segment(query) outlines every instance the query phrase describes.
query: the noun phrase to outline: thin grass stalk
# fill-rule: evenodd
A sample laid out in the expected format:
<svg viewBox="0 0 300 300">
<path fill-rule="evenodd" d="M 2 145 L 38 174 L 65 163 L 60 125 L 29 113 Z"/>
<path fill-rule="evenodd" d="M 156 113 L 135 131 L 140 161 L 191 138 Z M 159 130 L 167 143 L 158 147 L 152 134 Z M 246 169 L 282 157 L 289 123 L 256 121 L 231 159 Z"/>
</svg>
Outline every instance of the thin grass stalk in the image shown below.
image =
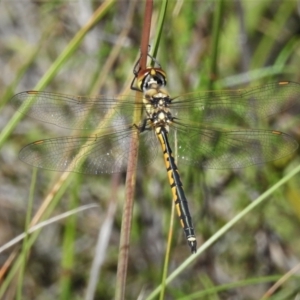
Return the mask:
<svg viewBox="0 0 300 300">
<path fill-rule="evenodd" d="M 68 211 L 56 216 L 50 218 L 37 224 L 29 229 L 27 233 L 25 232 L 17 236 L 5 244 L 0 247 L 0 254 L 6 250 L 17 244 L 24 239 L 25 239 L 26 235 L 27 234 L 31 234 L 43 228 L 68 217 L 74 214 L 78 214 L 78 213 L 88 209 L 94 208 L 98 208 L 99 206 L 95 204 L 90 204 L 82 206 L 81 206 L 75 209 L 71 210 Z"/>
<path fill-rule="evenodd" d="M 147 59 L 149 43 L 150 36 L 151 22 L 153 7 L 153 0 L 146 0 L 145 7 L 145 11 L 143 29 L 141 39 L 141 58 L 139 62 L 139 65 L 141 69 L 145 69 L 147 64 Z"/>
<path fill-rule="evenodd" d="M 33 205 L 33 198 L 34 190 L 36 182 L 37 169 L 35 168 L 33 172 L 31 185 L 30 189 L 29 200 L 29 204 L 27 210 L 26 218 L 25 223 L 25 232 L 23 238 L 23 243 L 21 253 L 19 257 L 20 261 L 20 266 L 18 282 L 16 299 L 21 299 L 22 293 L 23 282 L 27 257 L 28 252 L 30 248 L 30 245 L 28 241 L 28 236 L 30 233 L 30 228 L 29 224 Z M 20 247 L 16 247 L 5 262 L 1 267 L 0 272 L 0 280 L 1 284 L 6 274 L 10 269 L 11 264 L 13 263 L 17 256 L 19 251 Z M 10 247 L 4 247 L 8 245 L 5 245 L 1 247 L 0 253 Z M 7 278 L 3 282 L 8 284 L 11 282 Z M 3 289 L 3 293 L 6 291 Z M 1 288 L 0 293 L 1 295 Z"/>
<path fill-rule="evenodd" d="M 151 49 L 152 56 L 156 58 L 160 42 L 161 37 L 163 30 L 163 26 L 165 19 L 168 4 L 168 0 L 162 0 L 161 5 L 160 12 L 159 10 L 158 24 L 156 30 L 156 34 L 154 39 L 153 46 Z"/>
<path fill-rule="evenodd" d="M 181 297 L 176 300 L 188 300 L 209 299 L 222 299 L 220 298 L 216 298 L 219 296 L 215 293 L 220 293 L 232 290 L 237 288 L 244 287 L 248 287 L 251 285 L 259 285 L 263 283 L 270 283 L 276 280 L 281 276 L 278 275 L 271 275 L 273 276 L 258 277 L 252 278 L 245 280 L 240 281 L 221 285 L 210 288 Z M 208 296 L 212 296 L 210 297 L 208 299 Z"/>
<path fill-rule="evenodd" d="M 159 297 L 160 300 L 164 300 L 165 299 L 165 295 L 166 281 L 168 269 L 170 258 L 171 249 L 173 233 L 174 226 L 175 212 L 175 201 L 172 201 L 171 207 L 171 211 L 170 218 L 168 235 L 167 242 L 166 252 L 164 262 L 162 277 L 161 284 L 161 289 Z"/>
<path fill-rule="evenodd" d="M 297 10 L 297 1 L 280 1 L 278 6 L 276 15 L 272 22 L 265 22 L 263 27 L 263 31 L 269 33 L 264 35 L 252 56 L 251 65 L 250 69 L 255 69 L 263 67 L 266 63 L 268 57 L 272 51 L 272 47 L 278 42 L 278 38 L 269 32 L 280 32 L 287 22 L 293 11 Z"/>
<path fill-rule="evenodd" d="M 214 11 L 213 23 L 212 44 L 212 53 L 210 63 L 210 71 L 209 69 L 210 75 L 207 87 L 209 91 L 213 89 L 213 87 L 214 83 L 218 77 L 217 63 L 218 59 L 219 47 L 219 43 L 221 31 L 221 25 L 223 6 L 223 0 L 220 0 L 215 3 L 216 7 L 217 5 L 215 12 Z"/>
<path fill-rule="evenodd" d="M 274 285 L 271 286 L 271 288 L 269 288 L 267 292 L 263 295 L 262 300 L 267 299 L 269 299 L 283 284 L 284 283 L 292 276 L 299 272 L 300 268 L 300 263 L 299 263 L 288 272 L 278 279 L 278 281 L 276 281 Z"/>
<path fill-rule="evenodd" d="M 160 300 L 164 300 L 165 299 L 165 295 L 166 281 L 168 270 L 169 265 L 170 257 L 172 242 L 173 235 L 174 231 L 174 227 L 175 215 L 176 215 L 175 210 L 175 201 L 172 201 L 171 207 L 171 211 L 170 218 L 168 235 L 167 242 L 166 252 L 164 262 L 162 277 L 161 284 L 161 289 L 159 297 Z"/>
<path fill-rule="evenodd" d="M 27 210 L 25 224 L 25 230 L 26 234 L 24 239 L 23 242 L 21 254 L 21 267 L 19 273 L 17 292 L 16 299 L 20 300 L 21 298 L 22 300 L 22 292 L 24 277 L 26 265 L 27 257 L 30 248 L 28 244 L 28 233 L 29 225 L 31 217 L 33 206 L 34 192 L 36 184 L 37 174 L 37 168 L 34 168 L 33 171 L 30 189 L 28 207 L 27 205 Z"/>
<path fill-rule="evenodd" d="M 227 223 L 220 229 L 208 240 L 197 249 L 197 253 L 193 255 L 188 258 L 175 270 L 170 274 L 165 283 L 168 284 L 173 280 L 190 265 L 193 261 L 197 259 L 199 255 L 216 242 L 220 238 L 226 233 L 238 222 L 245 216 L 251 212 L 255 208 L 262 203 L 267 200 L 269 196 L 286 183 L 293 177 L 300 172 L 300 165 L 292 170 L 287 174 L 280 180 L 266 191 L 262 194 L 255 200 L 252 202 L 243 210 Z M 146 299 L 147 300 L 154 299 L 159 293 L 162 287 L 160 286 L 155 289 Z"/>
<path fill-rule="evenodd" d="M 76 238 L 76 227 L 77 215 L 74 214 L 68 218 L 65 226 L 64 233 L 62 252 L 62 259 L 61 264 L 62 270 L 60 280 L 60 299 L 64 300 L 67 299 L 71 299 L 72 293 L 72 268 L 75 262 L 75 248 L 74 246 Z M 79 176 L 77 176 L 75 181 L 73 185 L 72 191 L 70 197 L 71 198 L 68 202 L 70 210 L 75 209 L 79 204 L 78 189 L 80 182 Z"/>
<path fill-rule="evenodd" d="M 125 299 L 125 290 L 126 282 L 129 251 L 130 238 L 132 217 L 133 206 L 135 187 L 136 178 L 136 174 L 135 170 L 137 165 L 138 147 L 139 145 L 137 137 L 132 136 L 130 146 L 130 156 L 128 161 L 128 165 L 126 179 L 126 197 L 123 209 L 121 232 L 119 251 L 118 265 L 117 272 L 116 292 L 115 299 L 118 300 Z"/>
<path fill-rule="evenodd" d="M 111 193 L 108 210 L 104 221 L 98 234 L 98 238 L 93 261 L 89 277 L 89 280 L 85 297 L 84 300 L 91 300 L 95 299 L 95 295 L 100 275 L 100 268 L 104 262 L 106 255 L 113 224 L 114 216 L 116 211 L 117 205 L 117 200 L 116 202 L 118 188 L 120 183 L 120 173 L 115 173 L 112 178 Z"/>
<path fill-rule="evenodd" d="M 115 299 L 118 300 L 125 299 L 125 290 L 126 282 L 129 251 L 130 237 L 132 218 L 133 205 L 136 179 L 136 172 L 138 153 L 139 141 L 137 132 L 133 131 L 130 145 L 129 156 L 126 180 L 126 193 L 122 219 L 119 253 Z M 142 70 L 146 68 L 148 50 L 153 4 L 153 0 L 147 0 L 146 2 L 144 23 L 141 40 L 141 58 L 139 62 L 139 66 Z M 141 111 L 139 112 L 135 109 L 133 121 L 136 125 L 141 118 Z M 140 103 L 141 97 L 140 93 L 136 92 L 136 103 Z"/>
<path fill-rule="evenodd" d="M 12 252 L 1 267 L 0 272 L 0 287 L 2 287 L 2 284 L 5 276 L 7 272 L 8 272 L 11 265 L 15 259 L 16 258 L 18 249 L 14 249 L 16 250 Z M 4 246 L 0 247 L 3 248 L 3 247 Z M 1 292 L 1 288 L 0 290 Z"/>
</svg>

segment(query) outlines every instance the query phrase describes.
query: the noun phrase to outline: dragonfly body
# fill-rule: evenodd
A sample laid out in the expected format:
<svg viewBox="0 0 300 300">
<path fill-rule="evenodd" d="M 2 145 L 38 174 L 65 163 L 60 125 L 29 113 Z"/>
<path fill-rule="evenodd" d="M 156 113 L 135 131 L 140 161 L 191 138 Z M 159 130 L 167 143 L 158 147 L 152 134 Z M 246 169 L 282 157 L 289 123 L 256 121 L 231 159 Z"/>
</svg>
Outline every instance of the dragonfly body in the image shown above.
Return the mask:
<svg viewBox="0 0 300 300">
<path fill-rule="evenodd" d="M 187 200 L 183 188 L 176 163 L 172 154 L 172 150 L 168 140 L 168 134 L 170 129 L 170 125 L 175 121 L 169 108 L 171 106 L 172 102 L 167 92 L 163 89 L 166 82 L 165 79 L 165 74 L 159 69 L 151 68 L 146 76 L 143 73 L 142 82 L 138 82 L 140 88 L 144 93 L 144 99 L 143 99 L 150 124 L 154 129 L 157 137 L 161 145 L 164 157 L 164 160 L 173 197 L 177 213 L 180 219 L 180 222 L 185 234 L 192 253 L 195 253 L 197 249 L 197 244 L 192 223 L 192 219 L 190 214 Z"/>
<path fill-rule="evenodd" d="M 57 125 L 64 128 L 94 131 L 78 136 L 62 137 L 42 140 L 29 144 L 22 149 L 19 156 L 25 162 L 36 167 L 58 171 L 64 171 L 98 175 L 98 174 L 120 172 L 126 168 L 130 154 L 128 146 L 131 138 L 139 138 L 140 146 L 138 161 L 138 167 L 152 162 L 156 158 L 158 140 L 161 146 L 175 205 L 191 251 L 196 253 L 196 240 L 187 202 L 170 145 L 178 141 L 177 154 L 178 162 L 200 168 L 241 168 L 282 158 L 294 152 L 298 147 L 297 141 L 289 135 L 277 130 L 252 129 L 260 125 L 260 120 L 295 107 L 300 98 L 300 84 L 291 82 L 270 83 L 259 87 L 243 90 L 196 92 L 171 98 L 165 89 L 166 83 L 166 74 L 160 67 L 143 69 L 136 75 L 137 85 L 135 89 L 143 93 L 143 100 L 137 103 L 135 96 L 106 97 L 108 96 L 85 97 L 35 91 L 22 92 L 12 97 L 12 103 L 23 113 L 39 120 Z M 141 122 L 137 124 L 132 124 L 132 114 L 143 111 Z"/>
</svg>

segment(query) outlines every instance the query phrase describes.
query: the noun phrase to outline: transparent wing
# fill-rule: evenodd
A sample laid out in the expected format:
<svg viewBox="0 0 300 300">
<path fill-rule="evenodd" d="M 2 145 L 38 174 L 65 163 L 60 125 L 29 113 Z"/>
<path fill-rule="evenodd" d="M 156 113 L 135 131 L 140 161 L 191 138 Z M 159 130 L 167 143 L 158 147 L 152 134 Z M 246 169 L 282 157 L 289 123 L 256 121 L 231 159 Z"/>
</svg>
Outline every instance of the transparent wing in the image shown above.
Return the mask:
<svg viewBox="0 0 300 300">
<path fill-rule="evenodd" d="M 248 129 L 228 131 L 212 127 L 212 123 L 220 123 L 228 125 L 251 126 L 257 123 L 258 119 L 270 116 L 295 106 L 300 97 L 300 85 L 292 82 L 271 83 L 260 87 L 245 90 L 206 92 L 198 92 L 173 98 L 170 108 L 173 116 L 177 118 L 174 126 L 178 131 L 179 157 L 183 162 L 208 168 L 238 168 L 278 159 L 291 153 L 297 149 L 298 145 L 296 141 L 286 134 L 277 131 L 255 130 Z M 62 171 L 70 171 L 93 174 L 118 172 L 126 167 L 128 161 L 131 132 L 138 129 L 129 125 L 135 109 L 139 110 L 143 107 L 142 101 L 136 105 L 134 97 L 124 96 L 119 98 L 97 97 L 80 97 L 44 92 L 29 91 L 17 94 L 12 99 L 12 103 L 20 108 L 21 112 L 44 122 L 52 123 L 62 127 L 78 129 L 93 129 L 100 126 L 103 130 L 97 135 L 86 137 L 72 137 L 51 139 L 36 142 L 24 147 L 20 154 L 21 159 L 30 164 L 43 168 Z M 137 136 L 141 136 L 141 149 L 139 157 L 139 164 L 151 162 L 156 154 L 156 139 L 154 133 L 147 131 Z"/>
<path fill-rule="evenodd" d="M 181 126 L 177 128 L 178 144 L 178 159 L 183 163 L 200 167 L 216 169 L 237 168 L 241 168 L 253 165 L 260 164 L 282 158 L 294 152 L 298 147 L 298 143 L 293 138 L 286 134 L 278 131 L 258 130 L 238 130 L 230 131 L 214 128 L 209 128 L 193 129 Z M 172 144 L 174 140 L 174 135 L 172 135 Z"/>
<path fill-rule="evenodd" d="M 11 103 L 22 113 L 46 123 L 50 123 L 64 128 L 75 129 L 94 129 L 100 126 L 103 128 L 111 128 L 105 123 L 110 119 L 114 118 L 114 124 L 119 124 L 121 121 L 127 123 L 132 116 L 135 109 L 141 109 L 142 105 L 142 101 L 136 104 L 134 96 L 107 97 L 102 96 L 94 97 L 74 96 L 48 92 L 28 91 L 17 94 L 11 99 Z"/>
<path fill-rule="evenodd" d="M 138 160 L 138 166 L 149 163 L 156 157 L 157 151 L 157 142 L 154 133 L 139 134 L 137 129 L 133 128 L 109 134 L 100 136 L 96 135 L 85 137 L 65 137 L 55 138 L 37 141 L 26 146 L 21 150 L 19 155 L 20 159 L 28 164 L 41 168 L 58 171 L 63 171 L 89 174 L 114 173 L 126 170 L 127 165 L 130 152 L 130 142 L 131 138 L 139 138 L 140 148 Z M 133 131 L 137 134 L 132 135 Z"/>
<path fill-rule="evenodd" d="M 180 96 L 173 99 L 170 108 L 173 116 L 183 121 L 187 120 L 201 123 L 206 122 L 224 124 L 237 126 L 252 126 L 256 124 L 259 119 L 271 116 L 281 111 L 283 111 L 295 106 L 299 102 L 300 96 L 300 84 L 291 82 L 281 82 L 277 83 L 270 83 L 262 86 L 241 90 L 234 90 L 206 92 L 197 92 Z M 29 91 L 17 94 L 11 99 L 11 103 L 15 106 L 23 113 L 29 116 L 45 122 L 55 124 L 61 127 L 73 129 L 94 129 L 100 125 L 104 128 L 108 128 L 104 121 L 113 116 L 116 123 L 120 122 L 124 122 L 128 123 L 129 118 L 133 115 L 134 110 L 140 110 L 143 106 L 142 99 L 139 103 L 135 103 L 135 97 L 131 96 L 123 95 L 119 97 L 110 97 L 104 96 L 90 97 L 76 96 L 45 92 Z"/>
<path fill-rule="evenodd" d="M 300 90 L 300 84 L 292 82 L 280 82 L 276 83 L 270 83 L 265 85 L 243 90 L 214 91 L 212 92 L 197 92 L 180 96 L 172 100 L 172 108 L 173 116 L 177 117 L 184 122 L 187 120 L 204 123 L 214 123 L 238 126 L 250 126 L 257 125 L 257 121 L 263 118 L 269 117 L 279 112 L 284 111 L 297 105 L 299 110 Z"/>
</svg>

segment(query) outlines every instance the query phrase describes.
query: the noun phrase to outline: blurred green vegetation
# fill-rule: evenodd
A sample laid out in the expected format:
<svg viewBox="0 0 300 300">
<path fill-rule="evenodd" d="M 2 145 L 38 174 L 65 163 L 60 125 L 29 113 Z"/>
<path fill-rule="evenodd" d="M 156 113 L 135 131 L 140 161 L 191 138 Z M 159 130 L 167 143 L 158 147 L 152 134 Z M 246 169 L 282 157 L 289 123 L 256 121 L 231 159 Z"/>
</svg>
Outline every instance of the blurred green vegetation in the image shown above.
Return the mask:
<svg viewBox="0 0 300 300">
<path fill-rule="evenodd" d="M 209 88 L 220 89 L 240 88 L 280 80 L 300 81 L 300 21 L 299 2 L 291 0 L 264 1 L 238 0 L 231 1 L 203 1 L 169 1 L 167 13 L 157 57 L 168 76 L 168 90 L 172 96 Z M 298 175 L 277 191 L 262 205 L 248 215 L 204 253 L 166 288 L 166 299 L 260 299 L 272 283 L 300 263 L 300 192 Z M 59 214 L 73 207 L 73 203 L 99 203 L 99 209 L 82 212 L 74 219 L 62 221 L 43 229 L 31 250 L 26 266 L 23 284 L 23 299 L 58 299 L 65 295 L 71 299 L 84 299 L 99 228 L 103 224 L 111 198 L 113 186 L 111 176 L 91 176 L 72 174 L 70 182 L 51 215 Z M 100 4 L 99 1 L 26 1 L 0 1 L 0 128 L 4 130 L 15 112 L 8 102 L 12 95 L 21 91 L 33 89 Z M 132 70 L 138 56 L 144 8 L 144 1 L 137 1 L 132 18 L 128 13 L 129 1 L 115 1 L 80 43 L 78 48 L 61 64 L 58 72 L 43 88 L 48 91 L 77 95 L 104 94 L 112 96 L 128 89 L 132 76 Z M 300 162 L 299 151 L 292 156 L 269 164 L 237 170 L 201 170 L 185 166 L 178 166 L 190 205 L 199 245 L 206 240 L 238 213 Z M 138 171 L 136 196 L 127 284 L 127 299 L 142 299 L 160 284 L 172 198 L 162 158 L 158 157 L 155 162 Z M 18 152 L 21 147 L 37 139 L 70 134 L 64 130 L 28 118 L 16 121 L 16 128 L 3 140 L 0 154 L 0 246 L 24 230 L 32 168 L 18 161 Z M 117 259 L 125 174 L 121 174 L 115 200 L 118 205 L 113 227 L 101 272 L 95 299 L 113 299 Z M 183 262 L 190 254 L 180 226 L 176 218 L 170 265 L 170 272 Z M 290 114 L 282 113 L 269 127 L 291 134 L 300 142 L 299 109 Z M 35 193 L 34 211 L 48 194 L 60 174 L 39 169 Z M 294 299 L 300 292 L 297 276 L 286 281 L 272 299 Z M 153 20 L 153 39 L 155 35 L 160 1 L 155 1 Z M 12 250 L 0 254 L 0 265 L 4 263 Z M 212 289 L 210 294 L 197 295 L 193 298 L 192 294 Z M 71 259 L 67 260 L 69 247 L 73 247 Z M 220 291 L 216 289 L 229 284 L 233 285 Z M 268 276 L 274 276 L 269 281 L 265 280 Z M 221 17 L 218 22 L 218 8 Z"/>
</svg>

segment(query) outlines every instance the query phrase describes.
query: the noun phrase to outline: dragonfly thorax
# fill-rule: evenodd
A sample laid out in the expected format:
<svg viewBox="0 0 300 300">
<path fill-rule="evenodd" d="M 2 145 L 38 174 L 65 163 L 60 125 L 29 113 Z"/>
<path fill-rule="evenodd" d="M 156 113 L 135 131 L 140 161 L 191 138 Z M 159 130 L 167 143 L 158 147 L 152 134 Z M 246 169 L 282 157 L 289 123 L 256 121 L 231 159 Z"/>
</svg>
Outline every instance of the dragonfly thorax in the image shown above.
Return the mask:
<svg viewBox="0 0 300 300">
<path fill-rule="evenodd" d="M 171 100 L 167 92 L 158 88 L 157 85 L 152 84 L 150 89 L 147 90 L 144 94 L 144 102 L 149 121 L 154 128 L 164 127 L 168 133 L 169 129 L 169 125 L 173 122 L 173 118 L 171 113 L 169 107 L 171 103 Z"/>
<path fill-rule="evenodd" d="M 153 113 L 151 118 L 150 119 L 151 122 L 153 127 L 157 128 L 160 127 L 165 127 L 168 133 L 169 129 L 169 125 L 173 122 L 173 118 L 170 112 L 164 111 L 165 110 L 160 110 L 158 111 Z"/>
</svg>

